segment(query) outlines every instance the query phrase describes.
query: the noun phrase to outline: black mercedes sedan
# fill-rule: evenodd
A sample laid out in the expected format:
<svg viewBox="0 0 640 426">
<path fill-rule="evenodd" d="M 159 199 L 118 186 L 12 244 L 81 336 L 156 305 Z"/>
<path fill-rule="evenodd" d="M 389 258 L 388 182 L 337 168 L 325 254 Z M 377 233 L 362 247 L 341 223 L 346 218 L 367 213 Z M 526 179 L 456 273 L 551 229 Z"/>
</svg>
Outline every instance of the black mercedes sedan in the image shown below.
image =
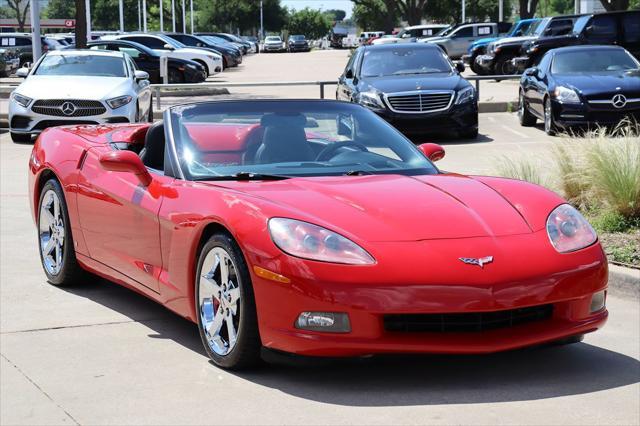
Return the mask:
<svg viewBox="0 0 640 426">
<path fill-rule="evenodd" d="M 558 48 L 548 51 L 536 67 L 526 69 L 520 81 L 519 104 L 519 118 L 522 126 L 533 126 L 538 119 L 543 120 L 545 132 L 550 135 L 576 127 L 606 126 L 618 124 L 625 116 L 640 123 L 640 63 L 623 47 L 594 45 Z"/>
<path fill-rule="evenodd" d="M 89 42 L 87 47 L 91 49 L 118 51 L 129 54 L 139 69 L 149 74 L 149 81 L 153 84 L 159 84 L 163 82 L 160 72 L 160 54 L 153 50 L 139 43 L 125 40 L 102 40 Z M 175 58 L 169 58 L 168 63 L 168 77 L 169 83 L 200 83 L 206 79 L 207 73 L 203 65 L 190 60 Z"/>
<path fill-rule="evenodd" d="M 463 138 L 476 138 L 478 134 L 478 114 L 477 97 L 474 87 L 459 74 L 464 70 L 464 65 L 460 63 L 454 65 L 441 48 L 433 44 L 401 43 L 384 45 L 362 46 L 354 52 L 339 80 L 336 95 L 337 99 L 359 103 L 382 117 L 415 142 L 420 142 L 423 136 L 429 134 L 453 133 Z"/>
</svg>

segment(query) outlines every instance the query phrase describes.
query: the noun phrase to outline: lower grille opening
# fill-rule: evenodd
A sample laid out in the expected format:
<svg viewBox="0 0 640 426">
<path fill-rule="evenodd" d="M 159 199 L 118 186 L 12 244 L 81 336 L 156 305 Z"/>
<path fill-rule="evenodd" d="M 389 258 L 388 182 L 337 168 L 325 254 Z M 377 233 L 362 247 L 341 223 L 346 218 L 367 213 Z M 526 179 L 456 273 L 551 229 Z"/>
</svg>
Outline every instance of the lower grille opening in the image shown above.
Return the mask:
<svg viewBox="0 0 640 426">
<path fill-rule="evenodd" d="M 15 115 L 14 117 L 13 115 L 11 122 L 10 127 L 16 129 L 24 128 L 28 128 L 31 121 L 30 117 L 24 116 Z"/>
<path fill-rule="evenodd" d="M 95 121 L 81 120 L 44 120 L 35 125 L 33 130 L 43 130 L 50 127 L 72 125 L 92 125 L 99 124 Z"/>
<path fill-rule="evenodd" d="M 393 314 L 385 315 L 383 320 L 385 331 L 390 332 L 479 332 L 510 327 L 527 323 L 541 321 L 551 318 L 553 311 L 553 304 L 508 310 L 489 312 L 440 314 Z"/>
</svg>

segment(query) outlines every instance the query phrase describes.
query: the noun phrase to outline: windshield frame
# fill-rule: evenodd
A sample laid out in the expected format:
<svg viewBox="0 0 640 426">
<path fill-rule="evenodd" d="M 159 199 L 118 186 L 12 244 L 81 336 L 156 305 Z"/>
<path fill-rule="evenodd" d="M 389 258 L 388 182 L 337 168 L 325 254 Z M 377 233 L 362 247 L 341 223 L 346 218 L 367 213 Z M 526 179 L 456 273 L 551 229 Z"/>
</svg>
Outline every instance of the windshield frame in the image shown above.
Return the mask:
<svg viewBox="0 0 640 426">
<path fill-rule="evenodd" d="M 165 124 L 165 136 L 168 159 L 164 167 L 166 173 L 178 179 L 195 182 L 215 180 L 221 180 L 236 181 L 244 179 L 231 175 L 210 176 L 206 178 L 194 178 L 180 159 L 178 152 L 178 147 L 175 139 L 174 122 L 181 118 L 174 110 L 195 105 L 220 105 L 239 104 L 247 102 L 254 104 L 280 102 L 292 103 L 307 102 L 313 104 L 330 103 L 338 105 L 343 105 L 348 108 L 361 108 L 364 113 L 377 117 L 374 113 L 365 108 L 353 103 L 341 101 L 333 101 L 318 99 L 281 99 L 277 100 L 269 99 L 257 99 L 249 101 L 241 100 L 206 101 L 186 103 L 172 106 L 166 109 L 163 114 L 163 120 Z M 385 120 L 378 118 L 381 124 L 386 126 L 396 132 L 398 136 L 406 142 L 408 148 L 415 154 L 425 160 L 428 167 L 424 168 L 409 168 L 402 170 L 383 170 L 365 174 L 372 175 L 394 174 L 414 176 L 443 174 L 441 170 L 417 148 L 417 146 Z M 349 176 L 349 172 L 345 173 L 332 173 L 293 175 L 281 174 L 281 178 L 299 178 Z M 412 174 L 413 171 L 423 171 L 428 169 L 428 173 L 418 173 Z M 261 175 L 261 172 L 246 171 L 250 174 Z M 258 177 L 256 180 L 263 180 Z"/>
</svg>

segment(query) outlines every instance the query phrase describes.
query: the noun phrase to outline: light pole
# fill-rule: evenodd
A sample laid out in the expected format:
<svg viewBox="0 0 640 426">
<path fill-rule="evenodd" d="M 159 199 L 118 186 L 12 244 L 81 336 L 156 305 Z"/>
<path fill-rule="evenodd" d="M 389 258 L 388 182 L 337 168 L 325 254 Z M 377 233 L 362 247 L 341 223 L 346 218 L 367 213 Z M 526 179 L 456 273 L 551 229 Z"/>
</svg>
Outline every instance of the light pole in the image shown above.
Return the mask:
<svg viewBox="0 0 640 426">
<path fill-rule="evenodd" d="M 159 0 L 159 16 L 160 28 L 160 32 L 164 32 L 163 17 L 163 0 Z"/>
<path fill-rule="evenodd" d="M 90 0 L 85 0 L 86 16 L 86 28 L 87 42 L 89 42 L 92 40 L 91 37 L 91 17 L 90 4 Z"/>
<path fill-rule="evenodd" d="M 146 0 L 142 0 L 142 4 L 143 22 L 143 30 L 146 34 L 147 30 L 147 15 Z"/>
<path fill-rule="evenodd" d="M 176 32 L 176 28 L 175 11 L 175 0 L 171 0 L 171 7 L 172 25 L 172 31 L 175 32 Z"/>
<path fill-rule="evenodd" d="M 119 14 L 120 32 L 123 33 L 124 31 L 124 21 L 123 2 L 125 0 L 119 0 Z"/>
<path fill-rule="evenodd" d="M 141 0 L 138 0 L 138 31 L 141 31 L 142 29 L 141 11 Z"/>
<path fill-rule="evenodd" d="M 186 29 L 186 13 L 185 4 L 185 0 L 182 0 L 182 15 L 183 31 L 181 32 L 185 33 L 187 32 Z"/>
<path fill-rule="evenodd" d="M 466 4 L 465 0 L 462 0 L 462 15 L 461 19 L 462 23 L 464 23 L 466 19 Z"/>
<path fill-rule="evenodd" d="M 259 41 L 262 41 L 264 37 L 264 32 L 263 13 L 263 0 L 260 0 L 260 34 Z"/>
<path fill-rule="evenodd" d="M 503 0 L 499 0 L 499 18 L 498 22 L 502 22 L 503 20 Z"/>
<path fill-rule="evenodd" d="M 193 0 L 190 0 L 190 18 L 191 30 L 191 34 L 195 33 L 194 32 L 194 19 L 193 4 Z"/>
<path fill-rule="evenodd" d="M 42 55 L 40 33 L 40 21 L 39 0 L 31 0 L 30 3 L 31 20 L 32 42 L 32 47 L 33 63 L 35 63 L 40 57 Z"/>
</svg>

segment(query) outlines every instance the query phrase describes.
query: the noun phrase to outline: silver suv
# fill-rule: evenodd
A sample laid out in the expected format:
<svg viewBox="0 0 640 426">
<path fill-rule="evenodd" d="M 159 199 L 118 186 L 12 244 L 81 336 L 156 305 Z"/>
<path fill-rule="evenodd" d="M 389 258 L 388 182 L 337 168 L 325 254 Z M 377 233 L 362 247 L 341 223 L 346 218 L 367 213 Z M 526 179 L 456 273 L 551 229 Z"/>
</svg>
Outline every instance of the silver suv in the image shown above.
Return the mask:
<svg viewBox="0 0 640 426">
<path fill-rule="evenodd" d="M 497 23 L 472 23 L 470 24 L 462 24 L 451 28 L 442 33 L 437 37 L 432 37 L 418 40 L 418 42 L 431 43 L 438 44 L 447 54 L 451 59 L 460 59 L 467 51 L 469 46 L 475 41 L 482 38 L 491 38 L 499 36 L 499 28 Z"/>
</svg>

